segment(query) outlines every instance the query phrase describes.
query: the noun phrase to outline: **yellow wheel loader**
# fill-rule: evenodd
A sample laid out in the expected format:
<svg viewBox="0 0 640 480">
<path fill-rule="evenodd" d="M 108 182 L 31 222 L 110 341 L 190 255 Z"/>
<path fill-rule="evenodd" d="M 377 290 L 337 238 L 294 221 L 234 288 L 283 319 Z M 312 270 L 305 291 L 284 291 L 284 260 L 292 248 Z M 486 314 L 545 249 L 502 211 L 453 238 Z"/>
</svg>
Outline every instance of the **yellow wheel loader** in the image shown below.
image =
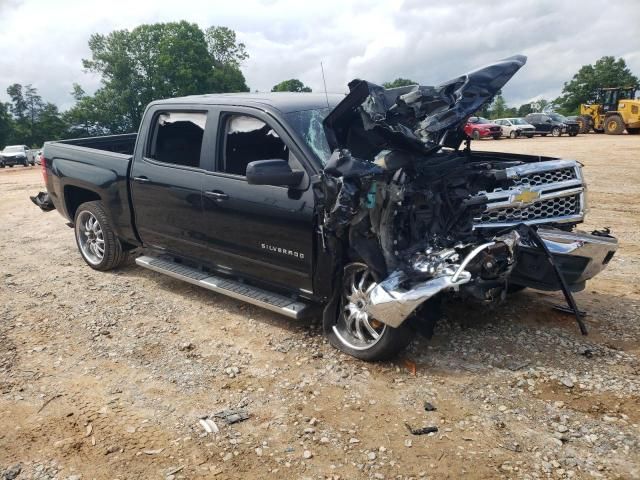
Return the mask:
<svg viewBox="0 0 640 480">
<path fill-rule="evenodd" d="M 600 88 L 597 92 L 596 99 L 593 103 L 580 105 L 580 115 L 576 120 L 580 126 L 580 133 L 587 133 L 593 129 L 595 132 L 616 135 L 622 134 L 626 128 L 628 134 L 640 134 L 640 100 L 634 99 L 637 87 Z"/>
</svg>

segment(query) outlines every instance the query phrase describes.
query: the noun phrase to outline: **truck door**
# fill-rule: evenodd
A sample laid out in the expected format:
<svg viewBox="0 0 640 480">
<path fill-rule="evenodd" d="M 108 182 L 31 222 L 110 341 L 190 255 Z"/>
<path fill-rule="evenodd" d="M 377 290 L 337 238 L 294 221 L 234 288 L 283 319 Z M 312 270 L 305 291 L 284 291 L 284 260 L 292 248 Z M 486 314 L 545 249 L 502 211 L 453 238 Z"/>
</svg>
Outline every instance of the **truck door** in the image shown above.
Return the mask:
<svg viewBox="0 0 640 480">
<path fill-rule="evenodd" d="M 208 121 L 208 110 L 163 106 L 151 107 L 147 114 L 151 121 L 141 128 L 131 173 L 131 190 L 136 226 L 144 245 L 190 257 L 196 258 L 203 253 L 201 244 L 198 238 L 198 227 L 202 219 L 202 199 L 201 195 L 203 172 L 201 168 L 201 160 L 206 142 L 206 125 Z"/>
<path fill-rule="evenodd" d="M 203 182 L 203 238 L 210 255 L 217 264 L 243 276 L 288 288 L 292 287 L 310 293 L 311 289 L 314 226 L 313 222 L 314 200 L 308 172 L 298 188 L 247 184 L 245 177 L 247 163 L 258 160 L 285 159 L 295 170 L 305 170 L 299 159 L 303 154 L 278 122 L 268 115 L 255 109 L 239 107 L 226 107 L 219 112 L 215 158 Z"/>
</svg>

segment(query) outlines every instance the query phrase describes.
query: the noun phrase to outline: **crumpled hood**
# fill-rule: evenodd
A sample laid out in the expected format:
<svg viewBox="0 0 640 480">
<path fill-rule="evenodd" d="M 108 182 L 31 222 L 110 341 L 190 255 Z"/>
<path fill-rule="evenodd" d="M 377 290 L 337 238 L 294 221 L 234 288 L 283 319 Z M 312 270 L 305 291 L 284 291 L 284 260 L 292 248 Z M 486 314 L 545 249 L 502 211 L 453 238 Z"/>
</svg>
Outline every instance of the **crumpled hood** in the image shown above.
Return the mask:
<svg viewBox="0 0 640 480">
<path fill-rule="evenodd" d="M 436 151 L 442 146 L 458 148 L 465 137 L 462 128 L 469 117 L 492 99 L 511 78 L 526 62 L 526 56 L 516 55 L 460 76 L 437 86 L 412 86 L 388 89 L 366 81 L 356 79 L 349 83 L 350 92 L 330 113 L 324 120 L 324 129 L 331 149 L 349 149 L 354 156 L 371 160 L 382 150 L 402 150 L 422 156 Z"/>
</svg>

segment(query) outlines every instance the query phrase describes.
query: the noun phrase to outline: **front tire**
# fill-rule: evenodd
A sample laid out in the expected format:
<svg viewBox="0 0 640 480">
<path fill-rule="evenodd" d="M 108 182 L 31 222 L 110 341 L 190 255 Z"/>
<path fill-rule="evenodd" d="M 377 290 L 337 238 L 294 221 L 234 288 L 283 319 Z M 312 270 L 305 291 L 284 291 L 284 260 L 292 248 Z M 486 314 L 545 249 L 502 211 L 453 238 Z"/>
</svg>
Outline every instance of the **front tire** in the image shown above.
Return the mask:
<svg viewBox="0 0 640 480">
<path fill-rule="evenodd" d="M 82 257 L 91 268 L 101 271 L 106 271 L 119 267 L 126 259 L 127 255 L 114 232 L 110 221 L 100 201 L 82 203 L 77 209 L 74 220 L 74 227 L 76 242 Z"/>
<path fill-rule="evenodd" d="M 579 116 L 576 120 L 579 126 L 579 133 L 584 134 L 588 133 L 590 130 L 592 125 L 591 124 L 592 120 L 591 117 L 585 116 Z"/>
<path fill-rule="evenodd" d="M 353 262 L 345 266 L 343 270 L 342 290 L 335 312 L 335 322 L 327 332 L 328 341 L 336 348 L 352 356 L 365 361 L 380 361 L 392 358 L 405 348 L 410 342 L 412 337 L 410 328 L 406 322 L 397 328 L 393 328 L 369 316 L 365 309 L 368 292 L 375 284 L 373 278 L 366 264 L 357 262 Z"/>
<path fill-rule="evenodd" d="M 624 122 L 620 116 L 616 115 L 612 115 L 605 120 L 605 133 L 611 135 L 618 135 L 622 134 L 625 128 Z"/>
<path fill-rule="evenodd" d="M 627 128 L 627 130 L 628 134 L 633 135 L 635 135 L 640 134 L 640 128 Z"/>
</svg>

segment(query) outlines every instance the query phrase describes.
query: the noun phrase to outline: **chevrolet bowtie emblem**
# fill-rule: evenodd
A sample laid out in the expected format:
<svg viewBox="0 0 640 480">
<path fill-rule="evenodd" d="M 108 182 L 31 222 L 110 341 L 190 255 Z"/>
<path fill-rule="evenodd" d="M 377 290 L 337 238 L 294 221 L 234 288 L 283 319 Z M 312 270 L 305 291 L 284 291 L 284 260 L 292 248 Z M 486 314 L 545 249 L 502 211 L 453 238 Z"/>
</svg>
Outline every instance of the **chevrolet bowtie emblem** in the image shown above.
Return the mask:
<svg viewBox="0 0 640 480">
<path fill-rule="evenodd" d="M 522 191 L 519 193 L 513 196 L 512 201 L 515 203 L 528 204 L 532 203 L 540 198 L 540 193 L 535 191 L 527 190 Z"/>
</svg>

